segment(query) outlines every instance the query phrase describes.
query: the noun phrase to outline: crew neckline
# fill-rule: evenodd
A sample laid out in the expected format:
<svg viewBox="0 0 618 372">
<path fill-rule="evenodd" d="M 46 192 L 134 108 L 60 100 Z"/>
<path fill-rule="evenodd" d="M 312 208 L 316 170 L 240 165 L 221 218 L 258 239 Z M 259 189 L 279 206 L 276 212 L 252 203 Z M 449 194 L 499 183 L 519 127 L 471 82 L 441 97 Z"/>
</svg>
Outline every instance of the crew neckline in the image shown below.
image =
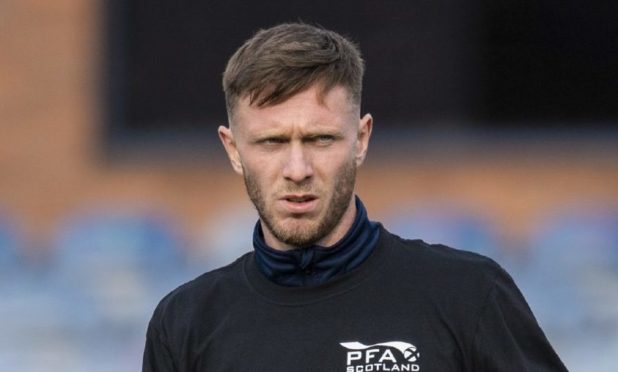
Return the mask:
<svg viewBox="0 0 618 372">
<path fill-rule="evenodd" d="M 351 290 L 372 277 L 382 264 L 387 255 L 388 247 L 385 243 L 388 233 L 381 224 L 377 223 L 379 231 L 379 236 L 375 247 L 367 259 L 356 268 L 333 279 L 321 284 L 310 286 L 287 286 L 276 283 L 267 278 L 257 265 L 255 261 L 255 252 L 246 255 L 243 264 L 243 275 L 250 289 L 267 301 L 281 305 L 296 306 L 309 304 L 322 301 L 341 294 Z"/>
<path fill-rule="evenodd" d="M 256 223 L 253 236 L 253 243 L 255 254 L 254 258 L 260 271 L 269 279 L 278 284 L 286 286 L 313 286 L 325 283 L 358 267 L 367 259 L 376 245 L 379 237 L 379 228 L 377 223 L 369 220 L 366 209 L 359 197 L 355 196 L 356 215 L 352 224 L 346 233 L 335 243 L 329 246 L 313 245 L 285 251 L 272 248 L 266 243 L 260 221 Z"/>
</svg>

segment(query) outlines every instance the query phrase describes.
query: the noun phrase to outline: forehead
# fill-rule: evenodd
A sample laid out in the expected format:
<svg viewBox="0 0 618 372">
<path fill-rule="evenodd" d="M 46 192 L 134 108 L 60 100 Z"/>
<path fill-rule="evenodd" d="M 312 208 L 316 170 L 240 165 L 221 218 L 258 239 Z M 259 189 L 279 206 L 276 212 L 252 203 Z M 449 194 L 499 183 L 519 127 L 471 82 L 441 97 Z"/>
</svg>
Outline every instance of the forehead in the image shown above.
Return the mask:
<svg viewBox="0 0 618 372">
<path fill-rule="evenodd" d="M 232 126 L 246 129 L 251 128 L 257 129 L 263 126 L 302 124 L 338 124 L 360 115 L 358 104 L 354 104 L 347 89 L 337 85 L 323 94 L 318 86 L 314 85 L 281 103 L 259 107 L 250 103 L 249 97 L 245 97 L 239 100 L 234 110 L 233 118 L 230 118 Z"/>
</svg>

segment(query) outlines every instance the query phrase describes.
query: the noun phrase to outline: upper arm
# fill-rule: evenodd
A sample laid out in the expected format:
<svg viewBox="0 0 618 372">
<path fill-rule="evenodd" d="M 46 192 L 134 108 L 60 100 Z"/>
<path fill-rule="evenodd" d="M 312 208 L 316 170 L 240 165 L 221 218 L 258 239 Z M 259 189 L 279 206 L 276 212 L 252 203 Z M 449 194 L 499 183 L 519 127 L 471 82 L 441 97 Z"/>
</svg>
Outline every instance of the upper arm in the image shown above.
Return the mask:
<svg viewBox="0 0 618 372">
<path fill-rule="evenodd" d="M 494 284 L 481 311 L 474 337 L 472 366 L 474 371 L 505 371 L 509 370 L 526 371 L 566 371 L 565 367 L 553 349 L 537 322 L 523 296 L 509 275 L 501 269 L 494 279 Z"/>
</svg>

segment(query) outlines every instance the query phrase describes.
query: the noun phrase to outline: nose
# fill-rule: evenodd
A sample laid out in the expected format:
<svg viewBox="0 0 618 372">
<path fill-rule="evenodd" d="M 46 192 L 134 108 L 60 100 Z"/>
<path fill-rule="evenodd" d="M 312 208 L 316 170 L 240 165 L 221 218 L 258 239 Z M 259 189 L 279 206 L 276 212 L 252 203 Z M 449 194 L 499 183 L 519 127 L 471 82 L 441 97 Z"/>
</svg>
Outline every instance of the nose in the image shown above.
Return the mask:
<svg viewBox="0 0 618 372">
<path fill-rule="evenodd" d="M 290 147 L 288 157 L 286 160 L 283 170 L 283 175 L 286 179 L 296 183 L 300 183 L 313 176 L 313 168 L 311 162 L 310 156 L 306 153 L 306 149 L 304 149 L 302 144 L 292 143 Z"/>
</svg>

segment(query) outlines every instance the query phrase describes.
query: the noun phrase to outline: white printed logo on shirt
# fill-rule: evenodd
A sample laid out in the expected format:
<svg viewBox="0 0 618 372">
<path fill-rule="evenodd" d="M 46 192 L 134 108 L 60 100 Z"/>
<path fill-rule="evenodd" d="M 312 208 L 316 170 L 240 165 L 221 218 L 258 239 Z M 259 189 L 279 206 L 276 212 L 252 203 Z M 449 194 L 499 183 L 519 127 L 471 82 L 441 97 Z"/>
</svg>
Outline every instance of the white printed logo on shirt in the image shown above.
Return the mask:
<svg viewBox="0 0 618 372">
<path fill-rule="evenodd" d="M 420 357 L 420 353 L 415 345 L 401 341 L 392 341 L 369 345 L 365 345 L 359 342 L 343 342 L 339 344 L 348 350 L 346 358 L 346 372 L 366 372 L 389 371 L 420 371 L 420 367 L 418 361 Z"/>
</svg>

